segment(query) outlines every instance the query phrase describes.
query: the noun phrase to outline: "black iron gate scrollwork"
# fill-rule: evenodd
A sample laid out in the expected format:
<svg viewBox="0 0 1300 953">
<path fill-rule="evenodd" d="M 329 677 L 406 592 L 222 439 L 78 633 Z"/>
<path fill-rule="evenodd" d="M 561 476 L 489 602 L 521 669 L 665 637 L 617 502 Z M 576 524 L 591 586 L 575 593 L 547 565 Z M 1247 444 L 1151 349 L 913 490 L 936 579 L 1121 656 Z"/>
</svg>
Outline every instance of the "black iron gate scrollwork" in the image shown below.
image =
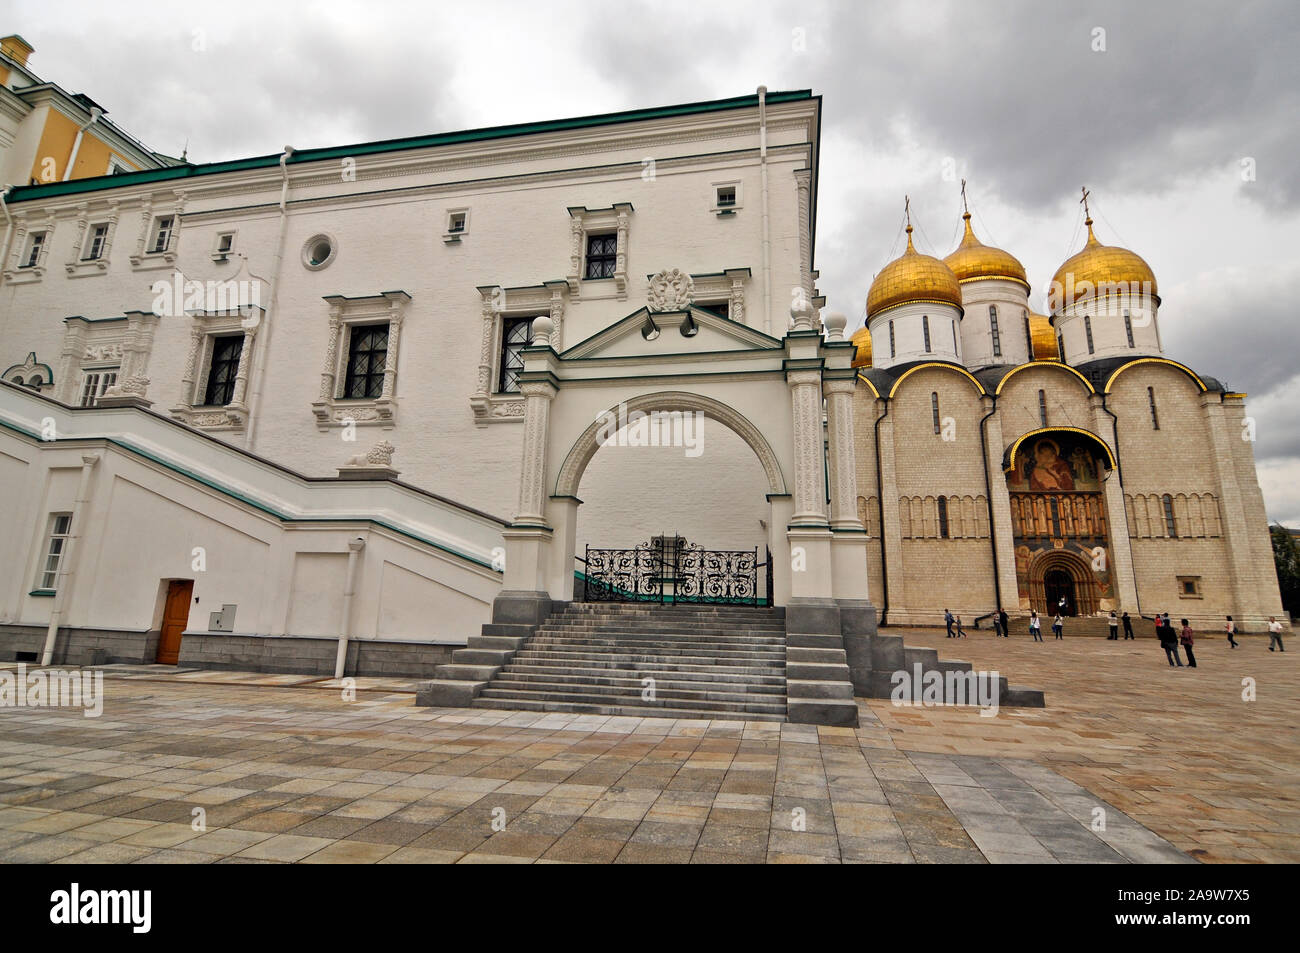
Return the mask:
<svg viewBox="0 0 1300 953">
<path fill-rule="evenodd" d="M 662 536 L 628 549 L 585 548 L 584 599 L 590 602 L 648 602 L 668 604 L 704 604 L 771 605 L 772 579 L 770 550 L 760 562 L 758 550 L 707 550 L 678 536 Z"/>
</svg>

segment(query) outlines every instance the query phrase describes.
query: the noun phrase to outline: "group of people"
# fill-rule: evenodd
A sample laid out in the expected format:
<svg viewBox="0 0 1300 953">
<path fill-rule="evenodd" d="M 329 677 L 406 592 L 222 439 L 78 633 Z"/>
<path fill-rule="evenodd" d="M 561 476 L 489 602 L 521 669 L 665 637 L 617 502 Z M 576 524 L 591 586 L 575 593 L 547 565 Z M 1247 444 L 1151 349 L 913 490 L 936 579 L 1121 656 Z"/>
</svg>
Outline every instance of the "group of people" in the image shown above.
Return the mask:
<svg viewBox="0 0 1300 953">
<path fill-rule="evenodd" d="M 1168 612 L 1155 615 L 1155 634 L 1165 652 L 1171 666 L 1184 667 L 1179 653 L 1180 645 L 1187 657 L 1187 667 L 1197 667 L 1194 651 L 1195 636 L 1187 618 L 1180 619 L 1180 628 L 1174 628 Z M 1135 639 L 1131 617 L 1127 611 L 1119 615 L 1112 610 L 1109 616 L 1109 640 L 1119 640 L 1119 632 L 1122 625 L 1124 640 Z M 945 608 L 944 613 L 947 638 L 966 638 L 961 619 Z M 1284 651 L 1281 635 L 1283 625 L 1272 616 L 1269 623 L 1269 651 Z M 1009 637 L 1009 617 L 1004 609 L 999 608 L 992 615 L 995 637 Z M 1037 610 L 1031 610 L 1029 621 L 1029 633 L 1035 641 L 1042 642 L 1042 623 Z M 1064 600 L 1062 600 L 1051 626 L 1055 639 L 1063 639 L 1064 619 Z M 1226 618 L 1225 630 L 1229 644 L 1234 650 L 1239 644 L 1235 638 L 1237 626 L 1229 614 Z"/>
</svg>

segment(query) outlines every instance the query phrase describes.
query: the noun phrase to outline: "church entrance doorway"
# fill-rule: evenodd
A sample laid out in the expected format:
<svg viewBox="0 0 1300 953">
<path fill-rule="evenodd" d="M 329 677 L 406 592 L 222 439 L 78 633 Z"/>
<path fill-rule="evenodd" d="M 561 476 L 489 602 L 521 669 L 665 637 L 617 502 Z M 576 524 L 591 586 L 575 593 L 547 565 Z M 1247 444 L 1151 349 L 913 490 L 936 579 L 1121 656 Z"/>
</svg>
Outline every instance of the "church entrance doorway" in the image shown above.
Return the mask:
<svg viewBox="0 0 1300 953">
<path fill-rule="evenodd" d="M 1068 573 L 1063 570 L 1057 569 L 1046 572 L 1044 576 L 1044 583 L 1046 602 L 1049 612 L 1059 611 L 1063 615 L 1072 616 L 1077 614 L 1077 601 L 1075 596 L 1074 585 Z"/>
<path fill-rule="evenodd" d="M 1077 553 L 1063 549 L 1041 554 L 1030 567 L 1030 606 L 1049 616 L 1059 613 L 1066 616 L 1080 616 L 1093 615 L 1099 611 L 1099 588 L 1090 565 Z"/>
</svg>

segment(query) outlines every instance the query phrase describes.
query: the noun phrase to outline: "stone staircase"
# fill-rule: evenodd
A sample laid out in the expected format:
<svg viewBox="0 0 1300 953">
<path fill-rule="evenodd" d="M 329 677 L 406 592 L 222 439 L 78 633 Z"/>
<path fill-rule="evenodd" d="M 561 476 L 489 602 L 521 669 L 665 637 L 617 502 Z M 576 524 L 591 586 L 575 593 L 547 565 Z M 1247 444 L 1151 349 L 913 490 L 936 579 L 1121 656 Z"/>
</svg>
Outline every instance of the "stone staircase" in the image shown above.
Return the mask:
<svg viewBox="0 0 1300 953">
<path fill-rule="evenodd" d="M 973 669 L 969 662 L 939 659 L 936 649 L 905 647 L 900 636 L 788 633 L 784 609 L 737 606 L 667 606 L 643 604 L 572 603 L 559 606 L 537 624 L 490 623 L 453 654 L 451 663 L 437 666 L 435 679 L 420 686 L 416 704 L 443 707 L 467 707 L 611 715 L 782 721 L 830 725 L 858 724 L 856 696 L 892 698 L 894 673 L 904 671 L 914 679 L 936 673 L 945 678 L 938 701 L 942 704 L 976 704 L 976 690 L 994 688 L 1000 705 L 1043 707 L 1041 691 L 1008 686 L 1004 676 L 992 687 L 982 675 L 956 693 L 948 674 L 965 675 Z"/>
<path fill-rule="evenodd" d="M 608 715 L 711 718 L 783 721 L 787 713 L 787 650 L 781 610 L 745 607 L 709 606 L 640 606 L 632 604 L 572 603 L 550 617 L 501 667 L 470 703 L 474 707 L 594 713 Z"/>
</svg>

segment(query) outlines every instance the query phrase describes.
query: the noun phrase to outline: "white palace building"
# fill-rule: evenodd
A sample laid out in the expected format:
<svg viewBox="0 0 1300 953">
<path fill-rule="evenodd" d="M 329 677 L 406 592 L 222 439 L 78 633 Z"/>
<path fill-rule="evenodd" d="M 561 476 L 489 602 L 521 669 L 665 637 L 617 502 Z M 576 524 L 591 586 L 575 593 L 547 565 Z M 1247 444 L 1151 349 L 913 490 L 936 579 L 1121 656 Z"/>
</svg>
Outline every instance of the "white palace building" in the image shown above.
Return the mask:
<svg viewBox="0 0 1300 953">
<path fill-rule="evenodd" d="M 431 677 L 423 702 L 582 710 L 639 710 L 640 676 L 675 635 L 706 657 L 671 669 L 682 690 L 661 707 L 853 724 L 853 694 L 878 694 L 904 662 L 945 665 L 877 633 L 877 622 L 935 623 L 946 606 L 974 617 L 1003 605 L 1015 615 L 1065 599 L 1072 613 L 1167 611 L 1208 621 L 1233 612 L 1249 628 L 1282 613 L 1250 442 L 1238 439 L 1244 397 L 1162 355 L 1154 282 L 1096 310 L 1078 296 L 1044 317 L 1029 312 L 1025 272 L 1012 256 L 969 239 L 945 262 L 909 249 L 875 279 L 863 330 L 849 340 L 844 316 L 823 312 L 814 267 L 821 99 L 807 91 L 759 92 L 733 99 L 387 141 L 16 187 L 5 192 L 0 270 L 0 657 L 59 663 L 138 662 L 351 675 L 396 673 Z M 1068 273 L 1095 282 L 1145 280 L 1135 254 L 1103 245 L 1091 239 Z M 664 633 L 602 664 L 588 652 L 564 667 L 571 631 L 616 631 Z M 1169 459 L 1169 440 L 1197 464 L 1154 472 L 1142 459 Z M 545 692 L 500 687 L 529 663 Z M 633 696 L 596 677 L 601 666 L 625 671 Z M 972 439 L 944 440 L 947 419 Z"/>
</svg>

